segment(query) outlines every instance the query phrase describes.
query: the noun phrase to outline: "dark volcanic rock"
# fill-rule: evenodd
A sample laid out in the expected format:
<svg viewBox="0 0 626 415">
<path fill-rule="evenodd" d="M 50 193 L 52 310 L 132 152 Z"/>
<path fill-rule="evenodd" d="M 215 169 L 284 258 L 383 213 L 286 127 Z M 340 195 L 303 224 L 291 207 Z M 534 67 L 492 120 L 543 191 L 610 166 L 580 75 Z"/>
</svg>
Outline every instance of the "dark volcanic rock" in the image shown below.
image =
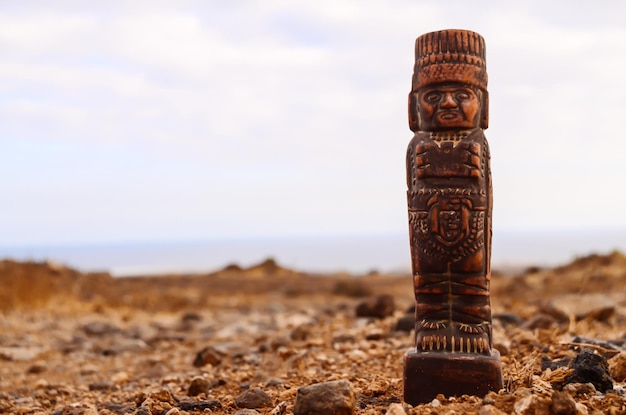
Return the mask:
<svg viewBox="0 0 626 415">
<path fill-rule="evenodd" d="M 352 415 L 355 413 L 356 397 L 351 385 L 348 381 L 342 380 L 315 384 L 298 389 L 294 410 L 294 415 Z"/>
<path fill-rule="evenodd" d="M 553 384 L 558 389 L 562 389 L 564 385 L 574 383 L 591 383 L 598 391 L 603 392 L 613 389 L 613 382 L 609 370 L 607 359 L 589 349 L 584 349 L 574 358 L 569 358 L 557 361 L 547 361 L 542 363 L 542 370 L 550 369 L 554 370 L 560 367 L 567 367 L 575 370 L 562 382 Z"/>
</svg>

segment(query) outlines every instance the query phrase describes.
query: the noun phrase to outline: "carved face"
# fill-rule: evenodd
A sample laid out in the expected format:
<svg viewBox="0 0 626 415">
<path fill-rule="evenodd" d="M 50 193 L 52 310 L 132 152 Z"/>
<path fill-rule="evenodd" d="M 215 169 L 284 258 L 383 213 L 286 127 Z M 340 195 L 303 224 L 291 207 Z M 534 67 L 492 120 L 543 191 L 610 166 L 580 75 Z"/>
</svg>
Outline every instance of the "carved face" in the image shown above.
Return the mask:
<svg viewBox="0 0 626 415">
<path fill-rule="evenodd" d="M 437 85 L 424 88 L 418 92 L 417 109 L 420 125 L 420 130 L 425 131 L 435 131 L 455 129 L 469 129 L 478 127 L 480 122 L 481 100 L 476 91 L 470 88 L 454 84 L 452 85 Z"/>
</svg>

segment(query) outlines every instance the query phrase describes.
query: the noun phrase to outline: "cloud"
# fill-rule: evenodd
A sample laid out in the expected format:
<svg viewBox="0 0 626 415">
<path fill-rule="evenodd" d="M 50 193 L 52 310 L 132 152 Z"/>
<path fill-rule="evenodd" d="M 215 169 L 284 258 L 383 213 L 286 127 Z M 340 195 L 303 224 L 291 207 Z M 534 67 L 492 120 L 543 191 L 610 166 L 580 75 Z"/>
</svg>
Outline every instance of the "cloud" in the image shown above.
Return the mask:
<svg viewBox="0 0 626 415">
<path fill-rule="evenodd" d="M 255 1 L 152 1 L 90 2 L 32 2 L 28 8 L 15 5 L 0 7 L 0 144 L 21 157 L 32 157 L 33 148 L 61 149 L 58 154 L 68 166 L 63 172 L 39 170 L 79 194 L 88 194 L 80 210 L 31 180 L 38 166 L 15 163 L 0 169 L 27 189 L 15 196 L 15 222 L 25 224 L 38 220 L 32 212 L 20 215 L 20 207 L 40 197 L 65 213 L 48 211 L 45 220 L 59 219 L 59 228 L 70 229 L 75 240 L 103 234 L 154 237 L 281 233 L 349 232 L 405 228 L 404 152 L 411 135 L 407 125 L 406 96 L 410 87 L 415 37 L 427 31 L 461 26 L 481 32 L 487 40 L 492 122 L 487 133 L 492 148 L 498 227 L 560 223 L 564 226 L 626 224 L 616 204 L 607 204 L 626 177 L 616 166 L 625 163 L 626 143 L 620 135 L 623 113 L 621 98 L 626 92 L 620 75 L 626 62 L 626 32 L 616 16 L 625 16 L 624 7 L 591 9 L 577 3 L 567 3 L 571 23 L 542 2 L 499 4 L 485 9 L 461 1 L 442 4 L 436 2 L 339 0 L 332 3 L 277 0 Z M 56 238 L 51 230 L 32 231 L 25 239 Z M 88 234 L 72 224 L 71 217 L 82 223 L 92 223 Z M 100 210 L 107 200 L 127 200 L 108 210 Z M 576 185 L 593 186 L 594 198 Z M 552 208 L 556 204 L 567 204 L 568 210 Z M 251 219 L 245 227 L 240 222 L 243 215 Z M 182 200 L 179 206 L 161 201 Z"/>
</svg>

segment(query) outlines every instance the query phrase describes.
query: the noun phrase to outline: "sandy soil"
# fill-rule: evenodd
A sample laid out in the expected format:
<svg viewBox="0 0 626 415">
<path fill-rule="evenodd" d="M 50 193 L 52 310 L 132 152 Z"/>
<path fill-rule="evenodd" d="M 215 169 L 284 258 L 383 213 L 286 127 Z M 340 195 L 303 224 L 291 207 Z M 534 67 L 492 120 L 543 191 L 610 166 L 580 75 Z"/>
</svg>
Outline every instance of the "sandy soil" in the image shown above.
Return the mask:
<svg viewBox="0 0 626 415">
<path fill-rule="evenodd" d="M 602 256 L 592 255 L 555 269 L 530 269 L 515 277 L 495 272 L 492 281 L 492 301 L 494 316 L 494 346 L 501 352 L 506 389 L 483 396 L 438 397 L 433 402 L 413 407 L 402 403 L 402 356 L 412 345 L 412 333 L 402 329 L 412 302 L 411 278 L 407 275 L 313 275 L 284 269 L 271 260 L 246 270 L 233 265 L 213 274 L 113 278 L 106 274 L 84 274 L 58 264 L 0 261 L 0 413 L 15 414 L 256 414 L 291 414 L 300 387 L 335 380 L 348 380 L 356 395 L 354 414 L 625 414 L 626 340 L 626 256 L 617 252 Z M 583 350 L 598 357 L 594 367 L 603 373 L 574 377 L 575 363 L 560 367 L 552 362 L 577 357 Z M 370 317 L 357 317 L 377 296 L 387 295 Z"/>
</svg>

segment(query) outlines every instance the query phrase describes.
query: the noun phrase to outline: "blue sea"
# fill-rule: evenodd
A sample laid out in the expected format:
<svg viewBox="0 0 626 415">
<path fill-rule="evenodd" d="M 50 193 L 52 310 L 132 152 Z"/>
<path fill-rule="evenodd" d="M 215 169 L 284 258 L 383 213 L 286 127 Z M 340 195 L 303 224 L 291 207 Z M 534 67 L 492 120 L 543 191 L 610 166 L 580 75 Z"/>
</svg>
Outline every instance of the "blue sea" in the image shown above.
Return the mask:
<svg viewBox="0 0 626 415">
<path fill-rule="evenodd" d="M 53 261 L 84 271 L 107 271 L 116 276 L 127 276 L 145 274 L 188 273 L 212 272 L 230 264 L 237 264 L 245 268 L 272 257 L 282 266 L 312 273 L 342 272 L 360 274 L 372 271 L 403 273 L 410 270 L 410 258 L 407 233 L 400 232 L 374 235 L 287 237 L 183 241 L 109 243 L 53 246 L 0 247 L 0 257 L 18 260 Z M 511 272 L 529 266 L 552 266 L 566 263 L 578 257 L 594 253 L 605 254 L 615 250 L 626 252 L 626 229 L 610 230 L 567 230 L 544 231 L 495 231 L 493 239 L 492 268 Z"/>
</svg>

